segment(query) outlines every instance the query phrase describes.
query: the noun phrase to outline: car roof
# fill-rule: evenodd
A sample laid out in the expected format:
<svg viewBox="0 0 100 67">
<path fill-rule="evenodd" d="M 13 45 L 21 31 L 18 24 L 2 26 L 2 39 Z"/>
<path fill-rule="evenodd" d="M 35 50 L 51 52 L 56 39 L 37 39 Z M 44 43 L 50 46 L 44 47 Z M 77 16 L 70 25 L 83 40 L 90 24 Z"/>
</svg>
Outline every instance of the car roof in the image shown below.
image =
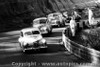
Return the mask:
<svg viewBox="0 0 100 67">
<path fill-rule="evenodd" d="M 32 21 L 38 21 L 42 19 L 48 19 L 45 17 L 39 17 L 41 18 L 37 18 Z"/>
<path fill-rule="evenodd" d="M 39 31 L 39 29 L 37 28 L 27 28 L 20 30 L 23 32 L 34 31 Z"/>
<path fill-rule="evenodd" d="M 54 15 L 63 15 L 59 12 L 54 12 L 56 13 L 51 13 L 47 16 L 49 17 L 52 17 Z"/>
<path fill-rule="evenodd" d="M 60 12 L 54 12 L 56 13 L 51 13 L 48 15 L 57 14 L 62 14 Z"/>
</svg>

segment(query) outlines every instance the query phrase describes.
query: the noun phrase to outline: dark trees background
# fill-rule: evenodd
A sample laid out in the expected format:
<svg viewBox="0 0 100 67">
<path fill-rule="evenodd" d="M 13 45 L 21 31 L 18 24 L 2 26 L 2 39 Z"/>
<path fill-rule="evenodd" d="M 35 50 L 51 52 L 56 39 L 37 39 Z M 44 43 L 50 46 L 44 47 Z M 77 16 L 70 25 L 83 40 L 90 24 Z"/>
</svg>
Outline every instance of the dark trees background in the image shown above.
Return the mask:
<svg viewBox="0 0 100 67">
<path fill-rule="evenodd" d="M 74 5 L 75 7 L 75 3 L 80 3 L 81 1 L 84 2 L 82 1 L 86 2 L 88 0 L 0 0 L 0 32 L 3 31 L 7 31 L 11 30 L 20 29 L 24 27 L 31 26 L 32 20 L 38 17 L 42 17 L 48 15 L 50 13 L 58 11 L 62 12 L 67 10 L 70 14 L 71 10 L 72 8 L 73 10 Z M 79 5 L 76 4 L 78 7 Z"/>
</svg>

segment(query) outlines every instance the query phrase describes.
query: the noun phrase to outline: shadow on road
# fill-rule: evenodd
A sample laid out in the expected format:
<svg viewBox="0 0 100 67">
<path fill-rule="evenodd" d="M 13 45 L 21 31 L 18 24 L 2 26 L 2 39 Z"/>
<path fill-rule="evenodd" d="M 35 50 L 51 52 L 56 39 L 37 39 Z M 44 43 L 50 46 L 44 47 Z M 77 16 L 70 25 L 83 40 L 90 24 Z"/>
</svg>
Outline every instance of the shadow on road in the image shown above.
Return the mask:
<svg viewBox="0 0 100 67">
<path fill-rule="evenodd" d="M 25 54 L 47 54 L 45 53 L 49 54 L 48 53 L 52 55 L 52 53 L 64 52 L 65 51 L 65 47 L 62 45 L 56 44 L 58 45 L 52 44 L 48 44 L 47 46 L 49 47 L 45 50 L 46 49 L 34 50 L 27 50 Z"/>
<path fill-rule="evenodd" d="M 49 34 L 43 35 L 43 37 L 52 37 L 61 36 L 62 35 L 61 31 L 56 31 L 58 32 L 54 31 L 53 33 Z"/>
</svg>

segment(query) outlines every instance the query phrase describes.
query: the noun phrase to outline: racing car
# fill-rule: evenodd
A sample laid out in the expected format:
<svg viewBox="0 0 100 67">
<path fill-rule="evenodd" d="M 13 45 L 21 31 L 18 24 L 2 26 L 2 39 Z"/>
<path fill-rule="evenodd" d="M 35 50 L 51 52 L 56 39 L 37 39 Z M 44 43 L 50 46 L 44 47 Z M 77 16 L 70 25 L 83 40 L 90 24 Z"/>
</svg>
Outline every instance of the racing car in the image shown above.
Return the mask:
<svg viewBox="0 0 100 67">
<path fill-rule="evenodd" d="M 23 52 L 25 52 L 27 50 L 32 50 L 33 49 L 34 50 L 43 48 L 46 49 L 47 48 L 46 41 L 42 36 L 38 28 L 25 28 L 27 29 L 22 29 L 20 32 L 20 36 L 18 40 L 19 43 L 21 48 L 22 48 Z"/>
<path fill-rule="evenodd" d="M 48 34 L 52 33 L 52 27 L 50 23 L 48 22 L 46 17 L 40 17 L 42 18 L 37 18 L 33 20 L 33 27 L 39 28 L 39 29 L 42 35 L 43 34 Z"/>
<path fill-rule="evenodd" d="M 57 13 L 52 13 L 47 16 L 49 17 L 47 17 L 52 26 L 56 26 L 60 27 L 65 26 L 65 19 L 61 13 L 59 12 L 55 12 Z"/>
</svg>

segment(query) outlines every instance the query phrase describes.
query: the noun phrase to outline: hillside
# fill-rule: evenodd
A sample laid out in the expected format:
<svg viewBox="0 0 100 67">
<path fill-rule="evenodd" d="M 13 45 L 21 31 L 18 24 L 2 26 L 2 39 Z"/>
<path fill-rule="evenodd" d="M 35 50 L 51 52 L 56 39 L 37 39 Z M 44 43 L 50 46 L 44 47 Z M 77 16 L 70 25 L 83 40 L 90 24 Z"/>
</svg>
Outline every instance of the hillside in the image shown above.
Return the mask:
<svg viewBox="0 0 100 67">
<path fill-rule="evenodd" d="M 25 27 L 30 25 L 33 19 L 38 17 L 45 16 L 50 13 L 52 12 L 59 11 L 65 11 L 69 9 L 72 4 L 70 1 L 71 0 L 0 0 L 0 31 L 4 31 L 13 29 L 21 27 Z"/>
<path fill-rule="evenodd" d="M 83 1 L 81 0 L 0 0 L 0 31 L 6 31 L 16 29 L 20 28 L 18 29 L 28 26 L 32 25 L 31 24 L 33 19 L 38 17 L 45 16 L 50 13 L 58 11 L 62 12 L 67 10 L 67 11 L 71 12 L 70 8 L 71 9 L 73 9 L 74 5 L 75 7 L 75 2 L 77 6 L 77 2 L 80 3 L 79 1 Z M 84 2 L 88 0 L 83 0 Z"/>
</svg>

